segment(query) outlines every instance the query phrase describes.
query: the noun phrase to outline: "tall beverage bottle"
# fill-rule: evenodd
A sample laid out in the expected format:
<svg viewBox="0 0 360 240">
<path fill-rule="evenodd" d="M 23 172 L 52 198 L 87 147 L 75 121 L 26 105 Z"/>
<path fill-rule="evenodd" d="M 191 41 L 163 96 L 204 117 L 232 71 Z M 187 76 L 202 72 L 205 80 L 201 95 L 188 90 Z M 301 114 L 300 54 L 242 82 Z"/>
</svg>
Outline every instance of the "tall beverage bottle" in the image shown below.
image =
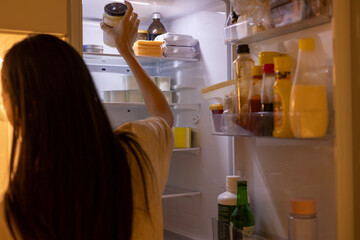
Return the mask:
<svg viewBox="0 0 360 240">
<path fill-rule="evenodd" d="M 241 180 L 237 182 L 237 204 L 235 209 L 230 219 L 232 228 L 232 240 L 240 240 L 246 237 L 251 237 L 254 231 L 254 227 L 255 223 L 254 216 L 248 205 L 247 188 L 247 181 Z"/>
<path fill-rule="evenodd" d="M 248 44 L 242 45 L 237 45 L 237 57 L 233 63 L 233 72 L 234 76 L 233 76 L 235 83 L 235 106 L 236 120 L 237 124 L 245 128 L 246 128 L 246 124 L 248 108 L 248 97 L 250 85 L 252 77 L 252 69 L 254 62 L 250 57 L 250 50 Z"/>
<path fill-rule="evenodd" d="M 226 192 L 221 193 L 218 197 L 217 202 L 218 200 L 218 240 L 230 240 L 230 219 L 231 215 L 236 207 L 237 195 L 237 181 L 241 178 L 238 176 L 234 175 L 232 176 L 227 176 L 226 179 Z"/>
<path fill-rule="evenodd" d="M 151 24 L 149 26 L 147 30 L 147 40 L 149 40 L 153 41 L 158 35 L 166 33 L 166 29 L 164 25 L 162 24 L 160 20 L 161 20 L 161 14 L 156 12 L 157 13 L 153 13 L 153 20 Z"/>
</svg>

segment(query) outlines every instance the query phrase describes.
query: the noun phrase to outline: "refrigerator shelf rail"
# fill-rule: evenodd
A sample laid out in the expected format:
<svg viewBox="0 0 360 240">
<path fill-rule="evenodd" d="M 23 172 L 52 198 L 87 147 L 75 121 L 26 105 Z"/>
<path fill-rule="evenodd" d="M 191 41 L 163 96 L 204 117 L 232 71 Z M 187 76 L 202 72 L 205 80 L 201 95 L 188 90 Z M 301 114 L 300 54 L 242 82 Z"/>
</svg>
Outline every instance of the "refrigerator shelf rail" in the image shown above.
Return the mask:
<svg viewBox="0 0 360 240">
<path fill-rule="evenodd" d="M 218 230 L 221 229 L 226 229 L 228 232 L 228 236 L 232 235 L 234 240 L 235 239 L 252 240 L 268 240 L 273 239 L 284 240 L 286 239 L 276 236 L 271 236 L 271 238 L 267 238 L 260 236 L 260 235 L 256 230 L 256 225 L 255 228 L 255 232 L 251 235 L 244 233 L 243 232 L 243 231 L 228 224 L 224 223 L 220 221 L 219 222 L 217 218 L 212 218 L 212 224 L 213 240 L 217 240 L 221 238 L 218 237 L 225 237 L 223 236 L 219 236 L 220 234 Z M 237 238 L 233 235 L 238 235 L 239 238 Z"/>
<path fill-rule="evenodd" d="M 199 153 L 200 151 L 200 147 L 194 147 L 192 148 L 175 148 L 174 147 L 173 152 L 182 152 L 195 153 Z"/>
<path fill-rule="evenodd" d="M 271 135 L 264 135 L 264 124 L 273 124 L 274 117 L 273 112 L 262 112 L 247 114 L 246 118 L 252 120 L 251 127 L 251 131 L 242 126 L 238 125 L 236 120 L 239 115 L 233 114 L 214 114 L 210 112 L 211 130 L 211 135 L 229 136 L 252 137 L 283 140 L 290 141 L 288 140 L 297 141 L 318 141 L 325 142 L 332 141 L 334 138 L 332 117 L 333 113 L 328 114 L 329 116 L 329 121 L 326 132 L 323 137 L 305 137 L 301 138 L 289 137 L 274 137 Z"/>
<path fill-rule="evenodd" d="M 248 27 L 244 25 L 249 24 L 246 22 L 242 23 L 238 23 L 228 26 L 224 28 L 225 42 L 226 45 L 231 45 L 248 44 L 268 39 L 295 32 L 302 30 L 331 22 L 331 16 L 316 16 L 301 21 L 278 27 L 262 31 L 262 32 L 251 33 L 251 31 L 244 31 L 243 29 Z"/>
<path fill-rule="evenodd" d="M 175 187 L 171 186 L 166 186 L 164 191 L 162 195 L 162 199 L 172 198 L 185 197 L 191 197 L 200 196 L 201 194 L 201 192 L 197 191 L 193 191 L 185 189 Z"/>
<path fill-rule="evenodd" d="M 120 54 L 111 54 L 89 53 L 83 53 L 83 58 L 90 71 L 95 72 L 108 72 L 128 74 L 131 72 L 127 64 Z M 200 61 L 197 59 L 172 58 L 168 57 L 153 57 L 137 56 L 136 58 L 140 63 L 146 70 L 151 69 L 155 69 L 157 73 L 169 70 L 180 69 L 187 66 L 195 63 Z"/>
<path fill-rule="evenodd" d="M 144 108 L 146 107 L 144 102 L 121 102 L 117 103 L 113 102 L 103 102 L 103 105 L 109 107 L 135 107 Z M 170 108 L 171 108 L 174 110 L 192 110 L 200 108 L 200 103 L 169 103 Z"/>
</svg>

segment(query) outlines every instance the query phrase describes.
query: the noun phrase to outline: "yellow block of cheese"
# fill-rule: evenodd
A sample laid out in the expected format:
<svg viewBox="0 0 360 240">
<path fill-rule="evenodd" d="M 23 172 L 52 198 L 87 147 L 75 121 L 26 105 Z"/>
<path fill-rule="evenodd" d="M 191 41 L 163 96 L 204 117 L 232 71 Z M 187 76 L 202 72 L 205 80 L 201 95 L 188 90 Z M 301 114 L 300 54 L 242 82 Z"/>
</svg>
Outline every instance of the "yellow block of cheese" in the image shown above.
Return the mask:
<svg viewBox="0 0 360 240">
<path fill-rule="evenodd" d="M 172 130 L 174 137 L 174 148 L 191 148 L 191 128 L 187 127 L 173 127 Z"/>
</svg>

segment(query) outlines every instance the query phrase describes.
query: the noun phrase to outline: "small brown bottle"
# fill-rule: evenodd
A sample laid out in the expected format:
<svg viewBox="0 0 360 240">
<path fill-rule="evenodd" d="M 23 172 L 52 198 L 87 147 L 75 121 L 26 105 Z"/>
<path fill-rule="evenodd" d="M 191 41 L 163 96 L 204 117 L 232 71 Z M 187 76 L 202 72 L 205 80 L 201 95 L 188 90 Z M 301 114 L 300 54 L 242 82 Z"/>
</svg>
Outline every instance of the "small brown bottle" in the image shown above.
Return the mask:
<svg viewBox="0 0 360 240">
<path fill-rule="evenodd" d="M 153 41 L 158 35 L 166 33 L 166 30 L 164 26 L 160 21 L 161 17 L 161 14 L 156 12 L 157 13 L 153 13 L 153 21 L 148 28 L 147 32 L 147 40 L 149 40 Z"/>
</svg>

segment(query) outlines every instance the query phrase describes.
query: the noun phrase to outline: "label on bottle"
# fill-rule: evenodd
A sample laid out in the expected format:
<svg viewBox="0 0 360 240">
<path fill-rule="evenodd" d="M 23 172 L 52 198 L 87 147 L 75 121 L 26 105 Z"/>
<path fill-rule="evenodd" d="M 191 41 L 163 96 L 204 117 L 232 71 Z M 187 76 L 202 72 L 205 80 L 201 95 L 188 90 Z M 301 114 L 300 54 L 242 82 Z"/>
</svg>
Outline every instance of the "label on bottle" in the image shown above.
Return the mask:
<svg viewBox="0 0 360 240">
<path fill-rule="evenodd" d="M 246 237 L 252 237 L 253 234 L 255 230 L 255 226 L 250 226 L 246 227 L 243 227 L 243 236 Z"/>
<path fill-rule="evenodd" d="M 230 240 L 230 218 L 232 214 L 236 207 L 237 206 L 218 204 L 218 239 L 221 240 Z"/>
<path fill-rule="evenodd" d="M 280 95 L 276 92 L 274 92 L 274 99 L 273 106 L 274 114 L 273 112 L 274 120 L 274 126 L 276 127 L 280 127 L 283 123 L 283 118 L 282 114 L 284 110 L 283 109 L 283 104 Z"/>
</svg>

